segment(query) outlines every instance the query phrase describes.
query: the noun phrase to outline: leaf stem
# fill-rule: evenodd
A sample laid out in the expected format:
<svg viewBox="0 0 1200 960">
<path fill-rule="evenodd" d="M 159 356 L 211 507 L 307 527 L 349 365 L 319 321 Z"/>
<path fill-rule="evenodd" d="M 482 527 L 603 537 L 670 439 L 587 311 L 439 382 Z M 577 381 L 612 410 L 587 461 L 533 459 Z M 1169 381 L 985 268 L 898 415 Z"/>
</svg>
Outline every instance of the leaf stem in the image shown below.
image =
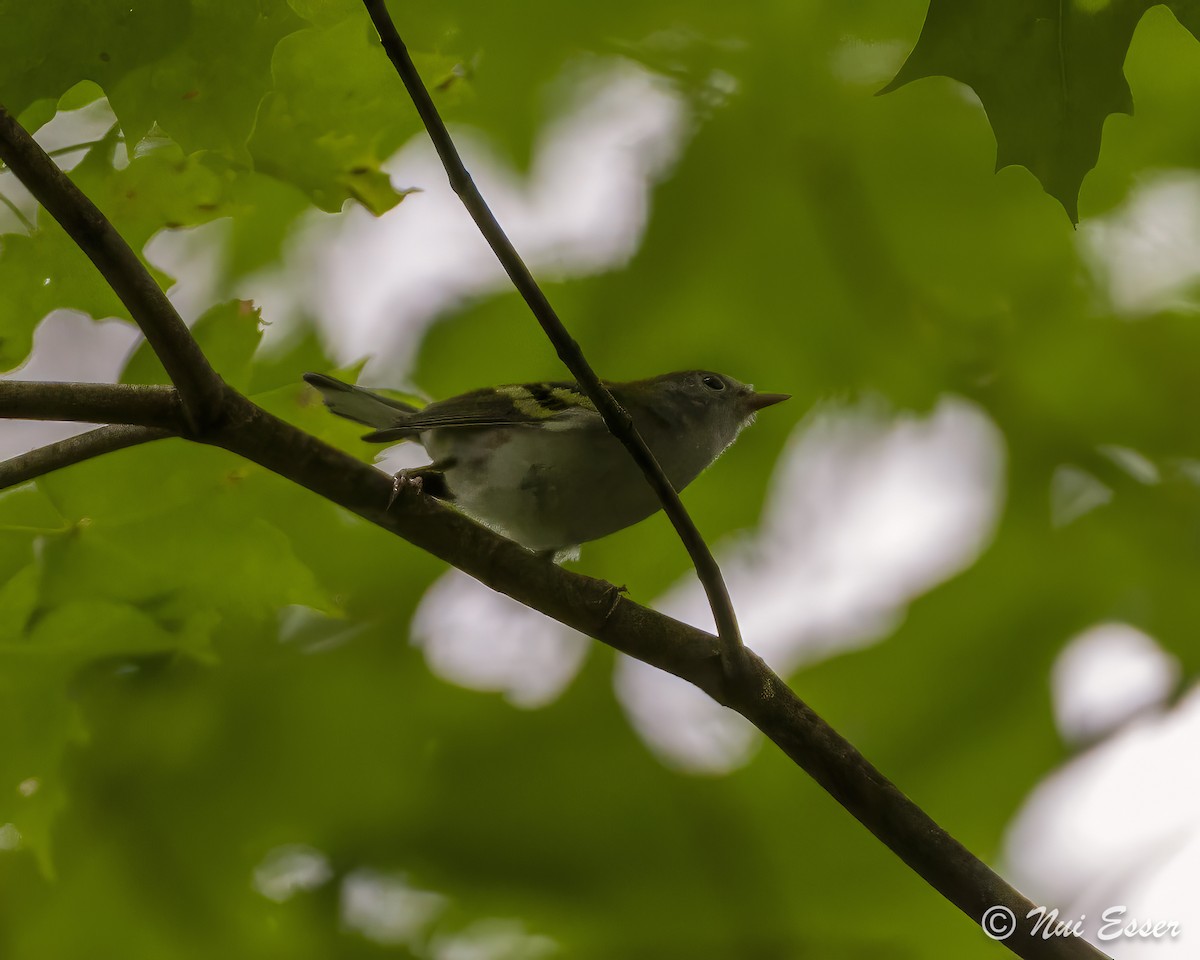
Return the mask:
<svg viewBox="0 0 1200 960">
<path fill-rule="evenodd" d="M 20 484 L 57 470 L 107 453 L 174 435 L 172 431 L 159 428 L 121 424 L 104 426 L 40 447 L 4 461 L 0 463 L 0 490 Z"/>
<path fill-rule="evenodd" d="M 35 232 L 35 225 L 29 220 L 12 199 L 2 192 L 0 192 L 0 201 L 17 219 L 27 231 L 31 234 Z"/>
</svg>

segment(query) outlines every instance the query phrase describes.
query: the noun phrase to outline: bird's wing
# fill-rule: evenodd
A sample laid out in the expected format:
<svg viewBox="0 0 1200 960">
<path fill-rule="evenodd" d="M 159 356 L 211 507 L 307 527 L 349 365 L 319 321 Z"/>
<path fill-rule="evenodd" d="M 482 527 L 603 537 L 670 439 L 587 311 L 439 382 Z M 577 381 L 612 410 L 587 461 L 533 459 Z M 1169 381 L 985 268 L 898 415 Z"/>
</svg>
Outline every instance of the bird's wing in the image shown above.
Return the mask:
<svg viewBox="0 0 1200 960">
<path fill-rule="evenodd" d="M 417 412 L 399 417 L 391 427 L 368 434 L 363 439 L 374 442 L 387 442 L 414 437 L 427 430 L 490 427 L 516 427 L 537 425 L 550 429 L 595 425 L 602 426 L 602 421 L 591 402 L 574 385 L 565 381 L 501 386 L 481 389 L 433 403 Z"/>
</svg>

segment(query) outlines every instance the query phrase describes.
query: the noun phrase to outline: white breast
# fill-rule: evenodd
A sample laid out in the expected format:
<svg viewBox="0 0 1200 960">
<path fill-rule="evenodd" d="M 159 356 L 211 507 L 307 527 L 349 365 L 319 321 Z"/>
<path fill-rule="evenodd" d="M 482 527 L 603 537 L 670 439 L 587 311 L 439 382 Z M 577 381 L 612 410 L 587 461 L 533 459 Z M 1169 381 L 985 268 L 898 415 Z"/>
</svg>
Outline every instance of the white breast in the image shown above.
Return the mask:
<svg viewBox="0 0 1200 960">
<path fill-rule="evenodd" d="M 597 539 L 644 519 L 659 509 L 659 501 L 626 449 L 601 427 L 556 430 L 515 426 L 429 431 L 421 435 L 421 443 L 434 460 L 453 464 L 444 471 L 448 487 L 462 511 L 534 551 L 559 550 Z M 676 489 L 682 489 L 712 461 L 726 443 L 714 448 L 694 433 L 678 432 L 668 434 L 651 430 L 645 437 L 658 456 L 675 467 L 668 474 Z"/>
</svg>

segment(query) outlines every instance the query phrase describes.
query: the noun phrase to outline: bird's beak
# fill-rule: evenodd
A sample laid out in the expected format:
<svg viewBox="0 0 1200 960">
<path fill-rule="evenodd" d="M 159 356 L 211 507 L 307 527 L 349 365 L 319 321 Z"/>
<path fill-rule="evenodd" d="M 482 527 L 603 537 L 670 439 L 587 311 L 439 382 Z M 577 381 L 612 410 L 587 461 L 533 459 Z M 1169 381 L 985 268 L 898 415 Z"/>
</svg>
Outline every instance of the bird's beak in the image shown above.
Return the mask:
<svg viewBox="0 0 1200 960">
<path fill-rule="evenodd" d="M 749 406 L 754 412 L 786 400 L 790 399 L 790 395 L 777 393 L 752 393 L 748 399 Z"/>
</svg>

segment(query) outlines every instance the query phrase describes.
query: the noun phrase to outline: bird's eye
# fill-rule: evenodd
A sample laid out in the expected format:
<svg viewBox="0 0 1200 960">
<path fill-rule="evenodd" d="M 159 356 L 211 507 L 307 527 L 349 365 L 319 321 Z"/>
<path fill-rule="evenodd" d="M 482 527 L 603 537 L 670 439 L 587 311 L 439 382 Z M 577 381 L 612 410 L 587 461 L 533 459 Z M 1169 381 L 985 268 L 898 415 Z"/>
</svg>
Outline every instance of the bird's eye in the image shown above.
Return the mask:
<svg viewBox="0 0 1200 960">
<path fill-rule="evenodd" d="M 709 374 L 702 377 L 702 382 L 705 386 L 714 391 L 721 391 L 725 389 L 725 384 L 722 379 L 712 374 Z"/>
</svg>

